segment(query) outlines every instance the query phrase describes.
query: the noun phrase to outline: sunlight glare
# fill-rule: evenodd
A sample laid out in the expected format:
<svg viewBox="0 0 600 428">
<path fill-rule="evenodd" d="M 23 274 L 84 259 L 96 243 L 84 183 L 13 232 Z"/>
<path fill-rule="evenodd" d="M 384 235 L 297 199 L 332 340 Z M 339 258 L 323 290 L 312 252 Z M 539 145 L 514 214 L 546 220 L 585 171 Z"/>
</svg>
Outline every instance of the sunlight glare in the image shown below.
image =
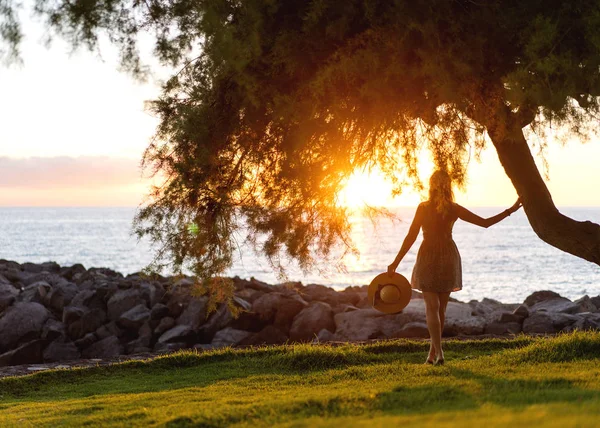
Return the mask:
<svg viewBox="0 0 600 428">
<path fill-rule="evenodd" d="M 385 178 L 381 172 L 374 171 L 370 172 L 363 171 L 361 172 L 354 172 L 343 189 L 340 194 L 340 200 L 341 204 L 349 208 L 357 209 L 365 206 L 378 207 L 407 206 L 417 206 L 421 200 L 420 195 L 408 188 L 400 196 L 392 197 L 392 184 Z"/>
</svg>

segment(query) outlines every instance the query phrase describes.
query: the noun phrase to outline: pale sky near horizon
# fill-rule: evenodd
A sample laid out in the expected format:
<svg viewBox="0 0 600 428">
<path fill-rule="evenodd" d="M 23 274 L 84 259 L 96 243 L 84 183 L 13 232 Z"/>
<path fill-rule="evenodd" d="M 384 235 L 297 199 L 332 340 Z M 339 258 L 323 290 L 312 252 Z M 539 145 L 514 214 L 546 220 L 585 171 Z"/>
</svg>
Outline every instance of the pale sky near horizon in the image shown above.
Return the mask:
<svg viewBox="0 0 600 428">
<path fill-rule="evenodd" d="M 22 13 L 25 35 L 21 48 L 24 66 L 0 67 L 0 206 L 137 206 L 144 196 L 146 185 L 139 169 L 140 159 L 158 121 L 144 111 L 144 101 L 158 96 L 159 88 L 155 82 L 141 83 L 118 71 L 114 50 L 103 47 L 103 61 L 95 54 L 82 50 L 70 55 L 70 48 L 57 38 L 49 49 L 42 45 L 43 27 Z M 570 140 L 566 147 L 551 143 L 547 154 L 550 170 L 549 187 L 557 206 L 600 206 L 600 196 L 597 187 L 600 182 L 600 141 L 593 140 L 586 144 Z M 469 183 L 465 193 L 456 192 L 458 202 L 468 206 L 508 206 L 514 202 L 516 195 L 498 160 L 492 147 L 482 154 L 482 163 L 472 161 L 469 168 Z M 410 205 L 418 202 L 419 196 L 410 194 L 393 201 L 388 199 L 387 204 Z M 373 187 L 380 182 L 375 180 L 365 187 L 364 199 L 373 204 Z"/>
</svg>

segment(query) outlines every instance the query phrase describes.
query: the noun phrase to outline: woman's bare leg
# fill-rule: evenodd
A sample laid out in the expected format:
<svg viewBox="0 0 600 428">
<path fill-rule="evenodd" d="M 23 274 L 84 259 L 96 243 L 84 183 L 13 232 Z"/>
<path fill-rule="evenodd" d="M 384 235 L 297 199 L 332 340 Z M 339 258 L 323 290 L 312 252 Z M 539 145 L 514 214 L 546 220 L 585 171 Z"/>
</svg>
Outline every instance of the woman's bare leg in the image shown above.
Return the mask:
<svg viewBox="0 0 600 428">
<path fill-rule="evenodd" d="M 434 351 L 438 359 L 443 357 L 443 353 L 441 345 L 441 332 L 440 309 L 440 300 L 437 292 L 423 292 L 426 308 L 426 316 L 427 324 L 431 340 L 430 355 L 432 350 Z"/>
<path fill-rule="evenodd" d="M 440 328 L 442 336 L 443 334 L 445 322 L 446 308 L 449 300 L 450 294 L 449 292 L 445 293 L 438 293 L 440 305 L 439 306 Z"/>
</svg>

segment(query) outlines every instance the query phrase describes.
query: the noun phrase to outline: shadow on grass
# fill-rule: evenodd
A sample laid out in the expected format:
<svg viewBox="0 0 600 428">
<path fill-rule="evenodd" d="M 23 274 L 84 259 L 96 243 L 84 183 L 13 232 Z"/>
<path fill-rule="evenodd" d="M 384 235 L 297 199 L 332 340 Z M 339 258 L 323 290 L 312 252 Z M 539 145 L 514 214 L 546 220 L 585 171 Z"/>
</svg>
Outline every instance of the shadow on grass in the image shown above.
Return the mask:
<svg viewBox="0 0 600 428">
<path fill-rule="evenodd" d="M 146 361 L 133 361 L 112 366 L 60 371 L 43 372 L 20 378 L 6 378 L 0 380 L 0 409 L 17 400 L 26 399 L 30 401 L 55 401 L 101 395 L 166 391 L 191 387 L 204 387 L 219 381 L 239 380 L 250 376 L 312 373 L 328 370 L 375 364 L 422 363 L 428 344 L 424 342 L 402 340 L 363 345 L 327 346 L 301 345 L 257 348 L 253 349 L 226 349 L 207 353 L 183 352 Z M 525 336 L 510 340 L 462 341 L 448 341 L 445 346 L 449 352 L 467 353 L 475 357 L 495 352 L 501 352 L 494 357 L 499 365 L 535 357 L 535 361 L 552 362 L 596 358 L 600 351 L 600 333 L 575 333 L 552 339 L 533 339 Z M 460 379 L 475 379 L 484 386 L 484 390 L 502 390 L 504 395 L 510 395 L 512 388 L 530 393 L 535 397 L 540 383 L 522 384 L 495 378 L 486 379 L 480 375 L 451 369 L 451 374 Z M 455 402 L 467 402 L 467 397 L 458 393 L 447 395 Z M 501 401 L 502 394 L 493 400 Z M 401 390 L 394 394 L 397 400 Z M 558 385 L 562 391 L 568 388 Z"/>
</svg>

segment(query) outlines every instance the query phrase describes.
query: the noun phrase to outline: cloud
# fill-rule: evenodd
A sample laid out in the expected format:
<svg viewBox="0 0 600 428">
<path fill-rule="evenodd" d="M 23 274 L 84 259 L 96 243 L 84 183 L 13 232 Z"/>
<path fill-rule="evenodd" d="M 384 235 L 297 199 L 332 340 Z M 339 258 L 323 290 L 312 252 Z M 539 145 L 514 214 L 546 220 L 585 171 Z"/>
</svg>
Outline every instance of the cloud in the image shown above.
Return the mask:
<svg viewBox="0 0 600 428">
<path fill-rule="evenodd" d="M 118 187 L 140 185 L 143 181 L 138 161 L 134 159 L 100 156 L 64 157 L 40 157 L 18 158 L 0 157 L 0 188 L 7 189 L 43 189 L 47 190 L 58 189 L 102 189 Z"/>
</svg>

